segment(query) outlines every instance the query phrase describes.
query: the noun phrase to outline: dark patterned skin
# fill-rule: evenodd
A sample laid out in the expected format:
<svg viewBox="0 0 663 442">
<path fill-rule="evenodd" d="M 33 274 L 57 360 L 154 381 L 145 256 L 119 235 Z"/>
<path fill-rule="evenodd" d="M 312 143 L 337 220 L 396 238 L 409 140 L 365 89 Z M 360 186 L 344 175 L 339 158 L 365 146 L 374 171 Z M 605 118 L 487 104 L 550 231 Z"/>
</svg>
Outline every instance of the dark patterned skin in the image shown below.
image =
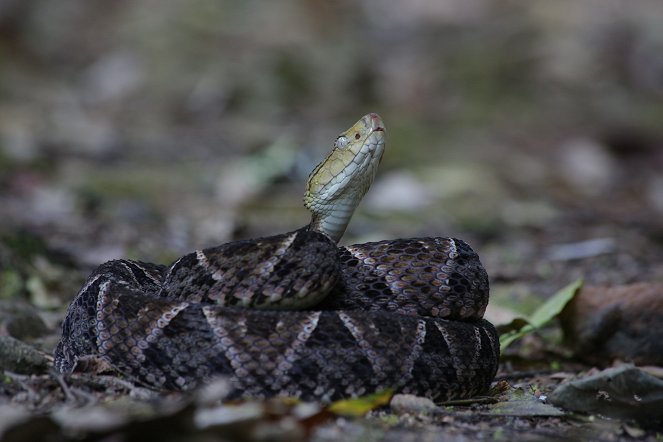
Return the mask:
<svg viewBox="0 0 663 442">
<path fill-rule="evenodd" d="M 488 277 L 475 252 L 463 241 L 450 238 L 413 238 L 390 240 L 354 245 L 340 249 L 341 277 L 332 295 L 326 298 L 321 305 L 333 309 L 358 309 L 370 311 L 379 310 L 439 318 L 467 320 L 477 320 L 482 318 L 488 303 L 489 295 Z"/>
<path fill-rule="evenodd" d="M 493 325 L 481 318 L 488 301 L 488 278 L 476 254 L 462 241 L 446 238 L 399 239 L 339 248 L 326 235 L 304 228 L 291 233 L 250 241 L 240 241 L 186 255 L 169 267 L 125 260 L 104 263 L 92 274 L 69 308 L 63 326 L 63 337 L 55 352 L 55 368 L 64 373 L 86 368 L 85 360 L 98 359 L 137 382 L 156 389 L 189 390 L 217 375 L 229 375 L 234 389 L 232 397 L 292 396 L 327 401 L 370 393 L 387 387 L 441 401 L 474 396 L 487 391 L 496 373 L 499 356 L 498 336 Z"/>
</svg>

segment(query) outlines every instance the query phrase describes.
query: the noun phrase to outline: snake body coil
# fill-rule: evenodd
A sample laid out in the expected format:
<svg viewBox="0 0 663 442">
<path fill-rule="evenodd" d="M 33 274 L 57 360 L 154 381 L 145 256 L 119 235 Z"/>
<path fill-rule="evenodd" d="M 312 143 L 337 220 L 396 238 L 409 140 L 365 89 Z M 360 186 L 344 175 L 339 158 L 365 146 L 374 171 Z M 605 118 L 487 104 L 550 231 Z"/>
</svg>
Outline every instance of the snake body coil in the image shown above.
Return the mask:
<svg viewBox="0 0 663 442">
<path fill-rule="evenodd" d="M 65 373 L 90 367 L 89 361 L 100 362 L 145 385 L 160 389 L 188 390 L 217 375 L 230 375 L 234 396 L 268 397 L 277 395 L 328 400 L 365 394 L 386 388 L 442 400 L 470 397 L 486 391 L 496 374 L 499 356 L 498 336 L 493 325 L 482 319 L 488 300 L 488 278 L 476 254 L 462 241 L 449 238 L 400 239 L 336 247 L 354 210 L 372 182 L 384 147 L 384 126 L 377 114 L 368 114 L 338 138 L 330 155 L 311 173 L 304 204 L 314 213 L 310 225 L 293 232 L 254 240 L 238 241 L 188 254 L 168 267 L 127 260 L 106 262 L 93 273 L 69 307 L 63 326 L 63 336 L 55 352 L 55 368 Z"/>
</svg>

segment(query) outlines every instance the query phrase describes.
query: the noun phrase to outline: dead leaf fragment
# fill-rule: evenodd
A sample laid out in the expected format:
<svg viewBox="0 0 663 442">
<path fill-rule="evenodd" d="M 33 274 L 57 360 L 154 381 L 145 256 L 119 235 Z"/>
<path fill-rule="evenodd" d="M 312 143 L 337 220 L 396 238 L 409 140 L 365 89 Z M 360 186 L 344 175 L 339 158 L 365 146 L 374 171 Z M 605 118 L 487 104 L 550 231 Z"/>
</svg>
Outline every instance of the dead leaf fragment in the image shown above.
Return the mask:
<svg viewBox="0 0 663 442">
<path fill-rule="evenodd" d="M 607 416 L 645 421 L 659 420 L 663 419 L 663 381 L 631 365 L 624 365 L 601 371 L 595 374 L 563 384 L 551 393 L 549 397 L 550 402 L 558 406 L 569 410 L 602 414 Z"/>
<path fill-rule="evenodd" d="M 629 361 L 641 365 L 663 365 L 663 288 L 663 284 L 639 283 L 615 287 L 584 287 L 566 307 L 559 317 L 567 345 L 571 347 L 577 357 L 587 362 L 604 366 L 610 364 L 615 360 Z"/>
<path fill-rule="evenodd" d="M 386 390 L 376 393 L 364 396 L 358 398 L 339 400 L 329 405 L 328 410 L 333 413 L 338 415 L 356 417 L 360 417 L 372 410 L 388 404 L 393 394 L 393 390 Z"/>
</svg>

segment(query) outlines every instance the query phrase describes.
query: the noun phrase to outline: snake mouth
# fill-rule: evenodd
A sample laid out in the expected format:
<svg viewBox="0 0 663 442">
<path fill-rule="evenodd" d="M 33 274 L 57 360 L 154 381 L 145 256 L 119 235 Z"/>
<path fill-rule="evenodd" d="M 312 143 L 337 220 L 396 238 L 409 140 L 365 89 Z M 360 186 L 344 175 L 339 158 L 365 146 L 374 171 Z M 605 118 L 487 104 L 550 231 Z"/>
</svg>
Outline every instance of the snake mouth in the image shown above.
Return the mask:
<svg viewBox="0 0 663 442">
<path fill-rule="evenodd" d="M 368 118 L 368 124 L 366 125 L 370 127 L 372 132 L 383 132 L 385 131 L 383 122 L 380 116 L 376 113 L 368 113 L 364 118 Z"/>
</svg>

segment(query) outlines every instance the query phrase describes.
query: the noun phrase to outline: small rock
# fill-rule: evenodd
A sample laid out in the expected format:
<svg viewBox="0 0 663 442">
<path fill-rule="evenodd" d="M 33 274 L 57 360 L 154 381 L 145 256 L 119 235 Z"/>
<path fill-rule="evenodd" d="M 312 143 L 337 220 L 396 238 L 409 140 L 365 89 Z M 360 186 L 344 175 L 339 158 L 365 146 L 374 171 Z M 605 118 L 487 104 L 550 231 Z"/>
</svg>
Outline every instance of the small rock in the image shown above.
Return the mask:
<svg viewBox="0 0 663 442">
<path fill-rule="evenodd" d="M 44 373 L 49 367 L 47 357 L 32 347 L 10 336 L 0 336 L 0 369 L 22 374 L 33 374 Z"/>
<path fill-rule="evenodd" d="M 392 397 L 390 404 L 392 411 L 396 414 L 417 414 L 430 412 L 439 408 L 433 401 L 427 398 L 408 394 L 397 394 Z"/>
</svg>

